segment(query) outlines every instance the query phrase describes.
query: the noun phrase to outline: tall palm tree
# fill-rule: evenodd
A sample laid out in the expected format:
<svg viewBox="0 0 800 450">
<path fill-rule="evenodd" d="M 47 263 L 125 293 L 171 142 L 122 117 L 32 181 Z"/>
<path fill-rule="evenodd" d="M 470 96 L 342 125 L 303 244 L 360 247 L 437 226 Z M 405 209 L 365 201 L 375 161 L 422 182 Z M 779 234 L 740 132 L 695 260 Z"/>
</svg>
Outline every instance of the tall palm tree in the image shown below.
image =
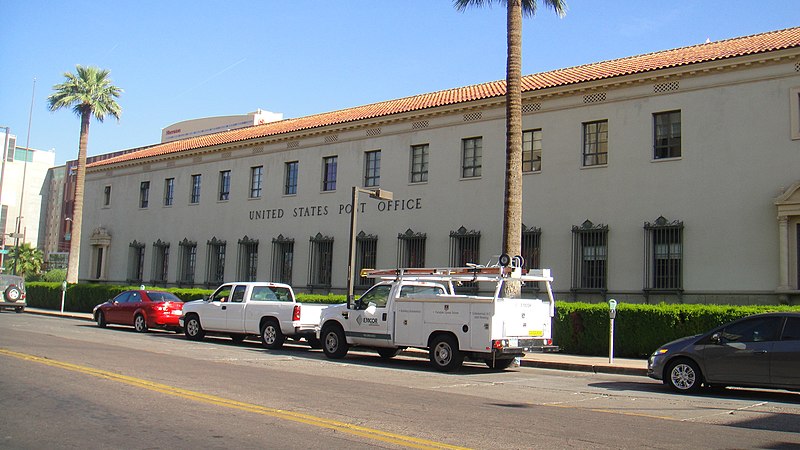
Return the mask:
<svg viewBox="0 0 800 450">
<path fill-rule="evenodd" d="M 522 226 L 522 110 L 521 77 L 522 16 L 535 16 L 538 1 L 534 0 L 453 0 L 456 10 L 463 11 L 472 6 L 480 7 L 490 5 L 496 1 L 507 6 L 507 63 L 506 86 L 506 169 L 505 184 L 502 252 L 511 256 L 521 255 Z M 567 7 L 565 0 L 543 0 L 544 4 L 553 9 L 561 18 L 565 15 Z M 520 283 L 503 283 L 503 297 L 518 297 L 520 293 Z"/>
<path fill-rule="evenodd" d="M 81 240 L 82 213 L 84 198 L 84 183 L 86 164 L 88 137 L 90 120 L 93 115 L 99 122 L 103 122 L 106 115 L 110 115 L 119 120 L 121 109 L 116 100 L 123 92 L 120 88 L 113 85 L 109 77 L 110 71 L 91 66 L 87 67 L 76 65 L 76 73 L 64 72 L 66 80 L 62 83 L 53 86 L 54 91 L 48 98 L 48 105 L 51 112 L 63 108 L 70 108 L 81 118 L 81 123 L 75 183 L 75 195 L 69 256 L 67 272 L 67 283 L 77 283 Z"/>
<path fill-rule="evenodd" d="M 43 263 L 43 252 L 37 248 L 32 247 L 30 243 L 24 243 L 12 249 L 13 257 L 13 262 L 11 258 L 6 260 L 6 265 L 9 269 L 12 265 L 16 265 L 16 274 L 24 277 L 32 274 L 34 275 L 40 273 Z"/>
</svg>

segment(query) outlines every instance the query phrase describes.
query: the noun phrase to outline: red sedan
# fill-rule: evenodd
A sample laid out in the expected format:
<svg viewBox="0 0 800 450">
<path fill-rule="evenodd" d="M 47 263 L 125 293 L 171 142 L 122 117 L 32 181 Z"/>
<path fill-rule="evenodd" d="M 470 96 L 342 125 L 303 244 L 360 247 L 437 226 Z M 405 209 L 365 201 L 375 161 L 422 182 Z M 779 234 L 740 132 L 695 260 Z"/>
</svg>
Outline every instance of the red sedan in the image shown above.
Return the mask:
<svg viewBox="0 0 800 450">
<path fill-rule="evenodd" d="M 179 324 L 179 319 L 182 313 L 183 301 L 170 292 L 143 290 L 130 290 L 121 293 L 112 299 L 95 307 L 93 311 L 94 318 L 100 328 L 110 324 L 132 325 L 139 332 L 145 332 L 150 328 L 162 328 L 178 332 L 182 330 Z"/>
</svg>

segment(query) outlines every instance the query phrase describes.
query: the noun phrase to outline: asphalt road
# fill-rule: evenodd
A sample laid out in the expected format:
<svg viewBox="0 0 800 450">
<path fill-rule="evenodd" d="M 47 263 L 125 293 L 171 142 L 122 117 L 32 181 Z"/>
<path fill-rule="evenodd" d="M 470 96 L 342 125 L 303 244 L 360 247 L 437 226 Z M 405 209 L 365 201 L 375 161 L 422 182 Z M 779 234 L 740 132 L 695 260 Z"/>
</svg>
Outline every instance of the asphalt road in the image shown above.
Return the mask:
<svg viewBox="0 0 800 450">
<path fill-rule="evenodd" d="M 100 329 L 87 321 L 0 312 L 0 448 L 246 448 L 582 448 L 800 448 L 800 394 L 777 391 L 727 389 L 694 397 L 671 394 L 660 383 L 643 377 L 525 368 L 493 373 L 482 364 L 469 364 L 455 375 L 433 372 L 425 359 L 403 356 L 387 362 L 368 352 L 353 352 L 343 361 L 328 361 L 320 351 L 291 345 L 280 351 L 266 351 L 256 341 L 237 345 L 223 337 L 193 343 L 176 334 L 161 332 L 138 334 L 123 326 Z"/>
</svg>

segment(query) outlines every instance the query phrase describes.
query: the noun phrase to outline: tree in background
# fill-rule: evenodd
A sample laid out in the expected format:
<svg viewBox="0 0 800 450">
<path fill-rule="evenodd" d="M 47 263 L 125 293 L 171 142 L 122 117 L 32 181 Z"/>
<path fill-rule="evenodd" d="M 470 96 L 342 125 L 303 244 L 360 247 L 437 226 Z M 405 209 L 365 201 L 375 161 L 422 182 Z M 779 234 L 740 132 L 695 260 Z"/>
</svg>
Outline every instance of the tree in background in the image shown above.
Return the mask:
<svg viewBox="0 0 800 450">
<path fill-rule="evenodd" d="M 122 110 L 116 101 L 123 91 L 119 88 L 113 85 L 109 77 L 109 71 L 90 66 L 85 68 L 77 64 L 75 73 L 64 72 L 65 82 L 53 86 L 54 91 L 48 98 L 48 105 L 51 112 L 64 108 L 70 108 L 80 117 L 81 121 L 75 185 L 75 194 L 69 255 L 67 271 L 67 283 L 77 283 L 81 240 L 82 214 L 84 199 L 84 184 L 89 128 L 92 115 L 101 123 L 107 114 L 119 119 Z"/>
<path fill-rule="evenodd" d="M 6 273 L 16 263 L 16 267 L 17 275 L 25 277 L 39 274 L 43 265 L 43 252 L 37 248 L 31 247 L 30 243 L 24 243 L 16 247 L 10 248 L 10 258 L 5 259 L 6 269 Z"/>
<path fill-rule="evenodd" d="M 480 7 L 490 5 L 496 1 L 507 6 L 507 63 L 506 86 L 506 170 L 505 183 L 502 252 L 510 256 L 521 255 L 522 225 L 522 102 L 521 89 L 522 17 L 535 15 L 538 0 L 454 0 L 454 5 L 458 11 L 463 11 L 472 6 Z M 565 0 L 543 0 L 544 4 L 552 9 L 561 17 L 565 16 L 567 7 Z M 505 282 L 503 286 L 503 297 L 520 297 L 521 287 L 519 283 Z"/>
</svg>

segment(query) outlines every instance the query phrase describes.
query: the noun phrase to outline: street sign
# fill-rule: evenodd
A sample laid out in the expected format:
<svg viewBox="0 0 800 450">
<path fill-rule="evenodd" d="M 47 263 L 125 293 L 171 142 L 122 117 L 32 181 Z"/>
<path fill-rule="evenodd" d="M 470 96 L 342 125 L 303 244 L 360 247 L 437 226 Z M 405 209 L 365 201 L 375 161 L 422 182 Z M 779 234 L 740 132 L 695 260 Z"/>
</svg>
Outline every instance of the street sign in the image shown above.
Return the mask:
<svg viewBox="0 0 800 450">
<path fill-rule="evenodd" d="M 0 249 L 0 254 L 8 254 L 10 253 L 8 249 Z"/>
<path fill-rule="evenodd" d="M 9 233 L 8 237 L 15 239 L 19 238 L 23 238 L 24 236 L 24 234 L 20 233 Z"/>
</svg>

